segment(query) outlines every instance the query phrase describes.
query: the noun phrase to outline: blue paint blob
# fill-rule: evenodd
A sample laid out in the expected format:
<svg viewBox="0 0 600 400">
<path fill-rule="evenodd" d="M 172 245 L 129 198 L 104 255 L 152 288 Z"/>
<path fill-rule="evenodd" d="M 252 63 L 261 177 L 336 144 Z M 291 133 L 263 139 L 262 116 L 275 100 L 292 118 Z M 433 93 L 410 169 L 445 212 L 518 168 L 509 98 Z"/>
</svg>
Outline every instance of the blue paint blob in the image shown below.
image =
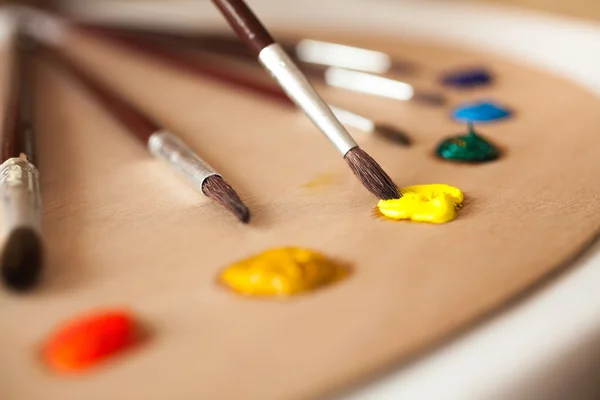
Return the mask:
<svg viewBox="0 0 600 400">
<path fill-rule="evenodd" d="M 512 114 L 510 110 L 498 104 L 488 101 L 482 101 L 480 102 L 466 104 L 458 107 L 452 111 L 452 118 L 458 121 L 467 123 L 470 122 L 479 123 L 492 122 L 508 118 Z"/>
<path fill-rule="evenodd" d="M 442 83 L 447 86 L 451 86 L 457 88 L 471 88 L 479 86 L 483 86 L 489 84 L 493 81 L 493 75 L 486 69 L 482 67 L 477 68 L 473 68 L 454 71 L 447 73 L 442 76 Z"/>
</svg>

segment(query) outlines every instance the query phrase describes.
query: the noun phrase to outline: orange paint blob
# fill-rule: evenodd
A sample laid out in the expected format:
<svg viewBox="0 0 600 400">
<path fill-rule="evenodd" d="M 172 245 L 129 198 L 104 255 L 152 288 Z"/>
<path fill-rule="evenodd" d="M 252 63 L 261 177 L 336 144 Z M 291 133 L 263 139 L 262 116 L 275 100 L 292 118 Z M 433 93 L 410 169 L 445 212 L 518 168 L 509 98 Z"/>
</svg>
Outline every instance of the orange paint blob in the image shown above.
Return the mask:
<svg viewBox="0 0 600 400">
<path fill-rule="evenodd" d="M 125 310 L 109 310 L 78 318 L 63 325 L 52 335 L 43 348 L 43 359 L 52 369 L 64 372 L 74 372 L 81 371 L 125 350 L 133 345 L 139 339 L 134 318 Z"/>
</svg>

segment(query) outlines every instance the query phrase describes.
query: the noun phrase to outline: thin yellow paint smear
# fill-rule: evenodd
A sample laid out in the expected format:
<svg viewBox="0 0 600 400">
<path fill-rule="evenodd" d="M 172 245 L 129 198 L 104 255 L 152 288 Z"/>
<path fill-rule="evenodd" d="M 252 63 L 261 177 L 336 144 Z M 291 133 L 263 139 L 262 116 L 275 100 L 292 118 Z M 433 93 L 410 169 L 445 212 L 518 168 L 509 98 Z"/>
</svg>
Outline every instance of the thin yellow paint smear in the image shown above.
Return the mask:
<svg viewBox="0 0 600 400">
<path fill-rule="evenodd" d="M 320 175 L 308 182 L 302 185 L 302 187 L 312 189 L 320 189 L 328 185 L 334 184 L 339 178 L 341 174 L 333 173 L 325 173 Z"/>
</svg>

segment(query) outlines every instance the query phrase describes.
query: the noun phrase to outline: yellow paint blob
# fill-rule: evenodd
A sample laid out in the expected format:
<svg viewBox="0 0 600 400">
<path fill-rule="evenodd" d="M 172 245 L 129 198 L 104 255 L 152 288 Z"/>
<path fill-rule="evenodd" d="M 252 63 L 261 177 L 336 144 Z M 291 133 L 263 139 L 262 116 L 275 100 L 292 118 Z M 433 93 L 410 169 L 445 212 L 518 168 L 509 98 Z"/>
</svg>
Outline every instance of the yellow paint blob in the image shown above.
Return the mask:
<svg viewBox="0 0 600 400">
<path fill-rule="evenodd" d="M 457 209 L 461 207 L 464 199 L 463 193 L 458 188 L 442 184 L 432 184 L 428 185 L 417 185 L 404 188 L 401 191 L 403 195 L 400 199 L 386 200 L 381 200 L 377 205 L 380 211 L 385 217 L 398 220 L 405 219 L 415 221 L 439 224 L 448 222 L 452 220 L 456 217 Z"/>
<path fill-rule="evenodd" d="M 292 247 L 287 247 L 268 250 L 262 253 L 236 263 L 227 268 L 221 275 L 221 281 L 236 292 L 247 295 L 262 296 L 288 296 L 316 289 L 340 280 L 348 275 L 348 270 L 319 253 L 307 249 Z"/>
</svg>

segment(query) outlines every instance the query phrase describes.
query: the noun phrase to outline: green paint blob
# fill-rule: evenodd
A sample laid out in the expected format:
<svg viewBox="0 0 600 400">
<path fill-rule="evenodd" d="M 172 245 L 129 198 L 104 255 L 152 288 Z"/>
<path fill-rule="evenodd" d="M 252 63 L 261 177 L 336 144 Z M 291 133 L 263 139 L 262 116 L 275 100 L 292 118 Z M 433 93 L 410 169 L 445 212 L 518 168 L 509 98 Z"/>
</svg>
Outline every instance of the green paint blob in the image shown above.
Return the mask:
<svg viewBox="0 0 600 400">
<path fill-rule="evenodd" d="M 452 137 L 441 142 L 437 148 L 436 153 L 440 158 L 451 161 L 464 162 L 469 162 L 473 163 L 491 161 L 496 159 L 500 156 L 500 152 L 493 144 L 476 134 L 472 122 L 469 125 L 469 131 L 467 135 Z"/>
</svg>

